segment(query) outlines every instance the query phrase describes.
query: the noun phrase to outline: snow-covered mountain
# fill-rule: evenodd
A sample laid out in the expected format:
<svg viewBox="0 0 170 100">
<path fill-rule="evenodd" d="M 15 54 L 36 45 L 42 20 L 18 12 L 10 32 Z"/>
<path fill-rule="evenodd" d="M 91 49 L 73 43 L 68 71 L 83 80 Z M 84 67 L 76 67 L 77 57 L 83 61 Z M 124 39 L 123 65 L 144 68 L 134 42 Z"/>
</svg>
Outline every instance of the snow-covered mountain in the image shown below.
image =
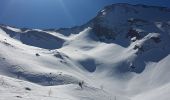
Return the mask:
<svg viewBox="0 0 170 100">
<path fill-rule="evenodd" d="M 53 29 L 46 30 L 34 29 L 29 29 L 25 28 L 21 29 L 4 25 L 0 25 L 0 100 L 19 100 L 17 99 L 26 100 L 169 100 L 170 98 L 169 94 L 170 90 L 170 61 L 170 15 L 170 9 L 162 7 L 124 4 L 114 4 L 106 7 L 98 13 L 96 17 L 84 25 L 71 28 Z M 84 81 L 83 89 L 79 88 L 78 82 Z"/>
</svg>

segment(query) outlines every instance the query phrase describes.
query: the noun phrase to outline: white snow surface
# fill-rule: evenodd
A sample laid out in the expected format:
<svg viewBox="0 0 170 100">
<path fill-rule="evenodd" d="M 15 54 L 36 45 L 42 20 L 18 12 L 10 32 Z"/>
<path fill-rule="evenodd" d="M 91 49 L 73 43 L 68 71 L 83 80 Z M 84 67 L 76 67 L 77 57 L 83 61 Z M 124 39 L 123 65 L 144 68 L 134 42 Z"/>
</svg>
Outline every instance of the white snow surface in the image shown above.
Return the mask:
<svg viewBox="0 0 170 100">
<path fill-rule="evenodd" d="M 170 11 L 166 8 L 138 5 L 118 4 L 114 4 L 103 9 L 96 18 L 101 18 L 102 20 L 101 24 L 106 27 L 113 29 L 118 34 L 115 39 L 110 42 L 100 41 L 94 31 L 91 23 L 78 32 L 78 30 L 71 30 L 69 35 L 65 35 L 56 31 L 49 31 L 34 29 L 27 29 L 25 30 L 3 25 L 0 26 L 0 100 L 169 100 L 170 98 L 170 65 L 170 23 Z M 130 39 L 125 37 L 131 27 L 142 36 L 138 40 L 136 36 Z M 129 25 L 126 21 L 130 19 L 137 19 L 134 25 Z M 84 81 L 83 88 L 79 88 L 78 82 Z M 63 31 L 69 32 L 66 28 Z"/>
</svg>

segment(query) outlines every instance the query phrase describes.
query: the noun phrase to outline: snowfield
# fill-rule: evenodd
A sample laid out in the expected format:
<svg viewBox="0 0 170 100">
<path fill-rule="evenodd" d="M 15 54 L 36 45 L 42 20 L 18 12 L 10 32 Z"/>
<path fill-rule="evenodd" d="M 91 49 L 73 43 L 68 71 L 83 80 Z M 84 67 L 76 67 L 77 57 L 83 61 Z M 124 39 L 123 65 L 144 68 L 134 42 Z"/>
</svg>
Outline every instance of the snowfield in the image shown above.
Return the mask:
<svg viewBox="0 0 170 100">
<path fill-rule="evenodd" d="M 101 10 L 96 17 L 84 25 L 76 27 L 56 30 L 51 29 L 47 30 L 33 29 L 21 29 L 4 25 L 0 25 L 0 100 L 170 100 L 170 94 L 169 96 L 170 88 L 170 44 L 170 9 L 162 7 L 140 5 L 118 4 L 114 4 L 109 6 L 108 6 Z M 78 84 L 83 81 L 83 89 Z"/>
</svg>

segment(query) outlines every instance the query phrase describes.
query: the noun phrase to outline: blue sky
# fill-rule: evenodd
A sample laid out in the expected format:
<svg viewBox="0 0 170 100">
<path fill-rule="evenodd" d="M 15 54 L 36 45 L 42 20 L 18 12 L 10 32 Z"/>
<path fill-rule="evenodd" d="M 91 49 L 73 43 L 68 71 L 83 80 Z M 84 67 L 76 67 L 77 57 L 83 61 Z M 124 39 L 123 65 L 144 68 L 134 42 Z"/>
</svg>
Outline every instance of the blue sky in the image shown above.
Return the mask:
<svg viewBox="0 0 170 100">
<path fill-rule="evenodd" d="M 85 23 L 91 19 L 96 16 L 97 12 L 105 6 L 108 5 L 115 3 L 120 3 L 143 4 L 152 5 L 165 6 L 170 8 L 170 0 L 0 0 L 0 24 L 5 24 L 18 27 L 37 28 L 45 29 L 50 28 L 73 27 L 72 26 L 84 24 Z"/>
</svg>

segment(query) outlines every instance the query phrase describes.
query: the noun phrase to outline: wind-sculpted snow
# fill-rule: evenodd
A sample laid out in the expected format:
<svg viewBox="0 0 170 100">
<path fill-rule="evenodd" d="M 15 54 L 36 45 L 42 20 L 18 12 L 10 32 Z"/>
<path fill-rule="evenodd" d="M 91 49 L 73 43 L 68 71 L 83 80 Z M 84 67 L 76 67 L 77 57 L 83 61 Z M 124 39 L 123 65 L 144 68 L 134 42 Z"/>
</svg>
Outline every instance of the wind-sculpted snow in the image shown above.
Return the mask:
<svg viewBox="0 0 170 100">
<path fill-rule="evenodd" d="M 47 49 L 56 49 L 61 48 L 64 42 L 65 41 L 61 39 L 50 34 L 47 34 L 46 32 L 35 30 L 31 30 L 19 31 L 19 32 L 11 30 L 8 28 L 2 27 L 3 30 L 11 37 L 18 40 L 24 44 L 28 45 L 42 48 Z"/>
<path fill-rule="evenodd" d="M 169 92 L 170 82 L 169 75 L 170 77 L 170 69 L 169 65 L 170 55 L 170 11 L 168 8 L 152 6 L 121 4 L 114 4 L 109 6 L 108 6 L 101 10 L 96 17 L 84 25 L 71 28 L 53 29 L 44 30 L 36 29 L 18 28 L 2 25 L 0 27 L 0 100 L 9 100 L 9 98 L 13 100 L 36 100 L 40 99 L 45 100 L 170 100 Z"/>
</svg>

